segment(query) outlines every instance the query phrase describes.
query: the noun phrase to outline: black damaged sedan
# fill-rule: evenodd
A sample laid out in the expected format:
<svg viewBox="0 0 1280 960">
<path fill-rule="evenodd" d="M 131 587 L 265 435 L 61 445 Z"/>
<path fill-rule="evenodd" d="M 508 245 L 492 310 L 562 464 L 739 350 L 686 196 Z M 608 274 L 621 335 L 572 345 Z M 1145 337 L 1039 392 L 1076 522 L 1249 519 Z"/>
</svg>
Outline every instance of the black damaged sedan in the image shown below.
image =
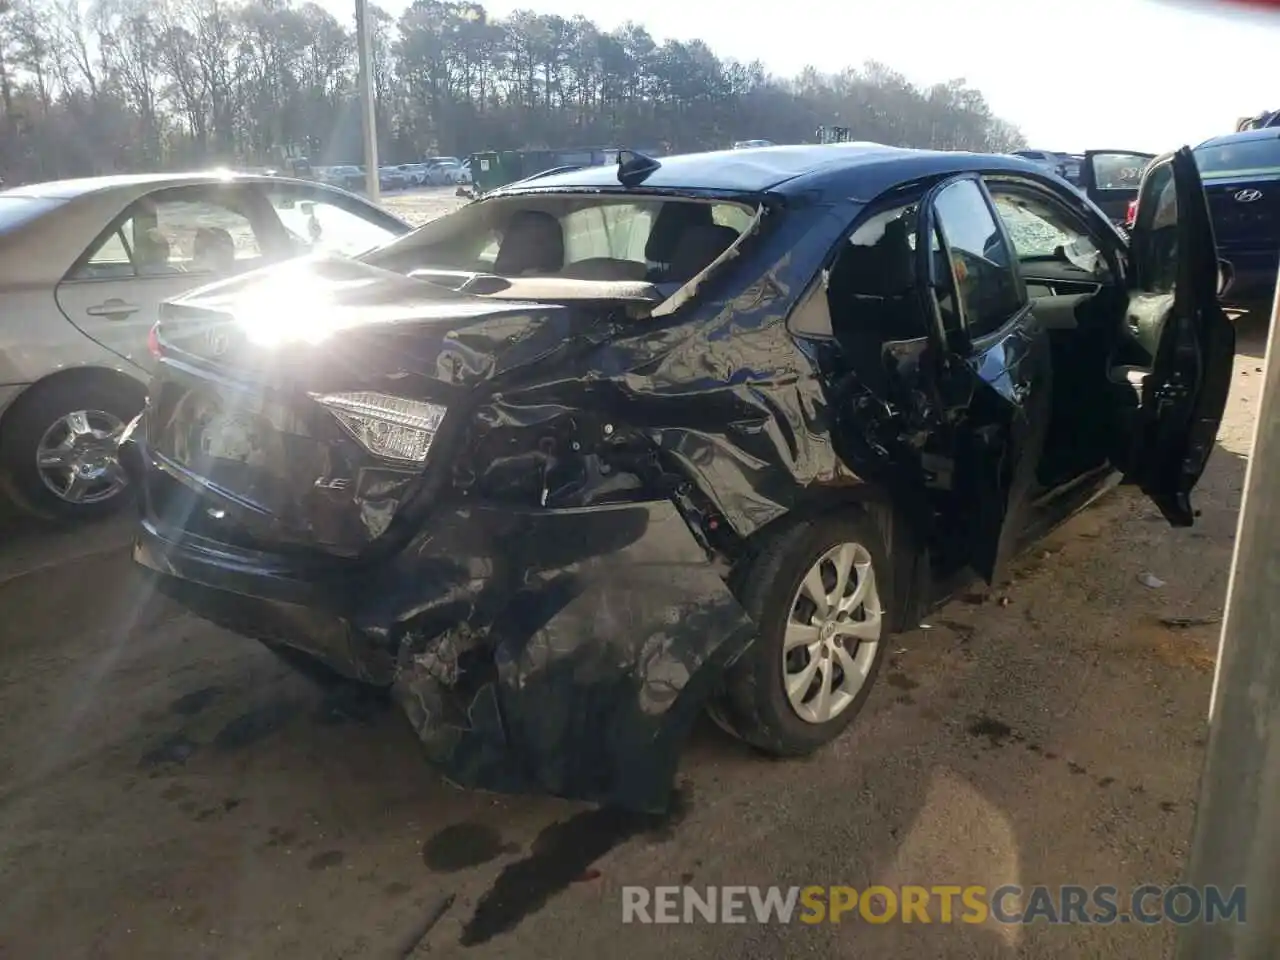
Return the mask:
<svg viewBox="0 0 1280 960">
<path fill-rule="evenodd" d="M 624 153 L 618 166 L 553 173 L 500 190 L 357 260 L 309 259 L 231 279 L 166 306 L 151 339 L 158 364 L 147 407 L 122 444 L 143 514 L 134 557 L 195 614 L 391 692 L 446 775 L 462 785 L 553 794 L 653 810 L 666 806 L 683 736 L 703 708 L 741 739 L 773 755 L 806 755 L 839 735 L 865 703 L 892 632 L 908 629 L 965 581 L 996 578 L 1009 558 L 1118 482 L 1138 486 L 1176 527 L 1194 522 L 1189 496 L 1214 445 L 1232 370 L 1234 332 L 1218 306 L 1219 270 L 1202 185 L 1187 149 L 1156 160 L 1147 172 L 1131 239 L 1068 184 L 1017 158 L 846 144 L 766 148 L 662 159 Z"/>
</svg>

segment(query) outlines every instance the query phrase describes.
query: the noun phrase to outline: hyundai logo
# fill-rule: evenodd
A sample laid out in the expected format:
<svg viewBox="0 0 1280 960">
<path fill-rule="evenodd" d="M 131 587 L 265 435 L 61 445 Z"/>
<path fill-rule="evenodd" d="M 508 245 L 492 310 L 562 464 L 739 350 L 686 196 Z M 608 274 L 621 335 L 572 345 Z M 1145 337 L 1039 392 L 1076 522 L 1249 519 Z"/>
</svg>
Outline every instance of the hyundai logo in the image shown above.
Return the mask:
<svg viewBox="0 0 1280 960">
<path fill-rule="evenodd" d="M 1234 193 L 1234 199 L 1239 202 L 1244 203 L 1248 203 L 1256 201 L 1262 197 L 1262 191 L 1255 189 L 1244 189 Z"/>
</svg>

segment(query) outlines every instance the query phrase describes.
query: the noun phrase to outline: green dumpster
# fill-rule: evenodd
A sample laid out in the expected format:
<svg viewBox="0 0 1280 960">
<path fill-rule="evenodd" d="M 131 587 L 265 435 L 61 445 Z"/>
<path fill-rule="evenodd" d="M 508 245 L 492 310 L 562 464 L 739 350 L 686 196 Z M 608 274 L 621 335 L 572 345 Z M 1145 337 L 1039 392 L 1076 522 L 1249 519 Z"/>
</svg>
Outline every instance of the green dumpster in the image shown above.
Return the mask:
<svg viewBox="0 0 1280 960">
<path fill-rule="evenodd" d="M 483 193 L 500 187 L 516 178 L 506 170 L 502 155 L 495 151 L 473 153 L 470 157 L 470 166 L 475 193 Z"/>
</svg>

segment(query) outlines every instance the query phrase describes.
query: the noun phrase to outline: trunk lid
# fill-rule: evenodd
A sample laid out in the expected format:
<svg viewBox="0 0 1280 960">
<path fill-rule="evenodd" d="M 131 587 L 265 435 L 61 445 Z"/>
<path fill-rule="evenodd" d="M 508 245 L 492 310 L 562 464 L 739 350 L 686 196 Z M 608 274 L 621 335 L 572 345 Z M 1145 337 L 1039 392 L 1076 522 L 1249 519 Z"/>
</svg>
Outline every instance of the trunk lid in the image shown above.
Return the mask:
<svg viewBox="0 0 1280 960">
<path fill-rule="evenodd" d="M 146 416 L 146 444 L 153 466 L 144 483 L 147 510 L 159 524 L 231 545 L 321 561 L 359 556 L 388 532 L 407 501 L 444 483 L 452 439 L 484 395 L 521 371 L 544 368 L 608 335 L 611 316 L 649 304 L 661 295 L 645 285 L 542 285 L 542 302 L 505 299 L 529 288 L 520 282 L 484 277 L 487 295 L 467 294 L 351 260 L 316 258 L 257 272 L 200 290 L 164 307 L 154 337 L 160 353 Z"/>
</svg>

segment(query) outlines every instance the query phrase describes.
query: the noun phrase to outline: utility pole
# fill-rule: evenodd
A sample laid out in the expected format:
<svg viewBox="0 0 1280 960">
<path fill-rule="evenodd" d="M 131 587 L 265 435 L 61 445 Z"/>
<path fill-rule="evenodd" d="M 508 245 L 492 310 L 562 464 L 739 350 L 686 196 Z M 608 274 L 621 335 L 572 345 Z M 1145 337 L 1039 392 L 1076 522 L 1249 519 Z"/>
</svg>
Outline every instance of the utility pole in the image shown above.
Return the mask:
<svg viewBox="0 0 1280 960">
<path fill-rule="evenodd" d="M 376 99 L 373 74 L 373 60 L 372 39 L 367 0 L 355 0 L 359 71 L 358 82 L 361 106 L 364 161 L 366 176 L 366 193 L 370 200 L 376 203 L 380 200 L 376 121 Z"/>
<path fill-rule="evenodd" d="M 1237 885 L 1245 887 L 1246 922 L 1222 921 L 1189 925 L 1180 931 L 1176 960 L 1270 960 L 1280 955 L 1280 498 L 1273 489 L 1280 475 L 1280 363 L 1275 334 L 1280 308 L 1280 288 L 1271 312 L 1263 384 L 1245 483 L 1210 707 L 1210 728 L 1186 881 L 1194 887 L 1217 886 L 1225 899 Z"/>
</svg>

